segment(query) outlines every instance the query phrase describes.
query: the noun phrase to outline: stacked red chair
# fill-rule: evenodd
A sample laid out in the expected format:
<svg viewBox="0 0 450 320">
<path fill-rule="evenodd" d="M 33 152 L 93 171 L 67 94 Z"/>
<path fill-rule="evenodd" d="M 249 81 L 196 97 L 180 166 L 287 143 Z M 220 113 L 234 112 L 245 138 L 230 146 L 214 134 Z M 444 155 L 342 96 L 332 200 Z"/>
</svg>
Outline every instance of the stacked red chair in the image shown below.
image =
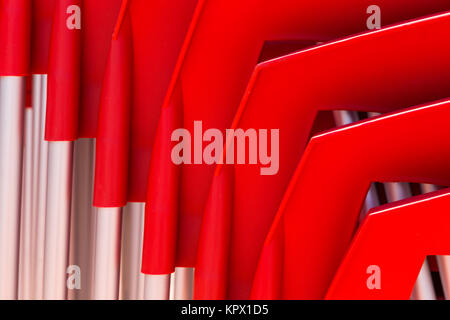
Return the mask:
<svg viewBox="0 0 450 320">
<path fill-rule="evenodd" d="M 450 4 L 448 0 L 353 0 L 347 1 L 249 0 L 0 0 L 0 299 L 42 300 L 427 300 L 450 299 L 449 172 L 450 65 Z"/>
</svg>

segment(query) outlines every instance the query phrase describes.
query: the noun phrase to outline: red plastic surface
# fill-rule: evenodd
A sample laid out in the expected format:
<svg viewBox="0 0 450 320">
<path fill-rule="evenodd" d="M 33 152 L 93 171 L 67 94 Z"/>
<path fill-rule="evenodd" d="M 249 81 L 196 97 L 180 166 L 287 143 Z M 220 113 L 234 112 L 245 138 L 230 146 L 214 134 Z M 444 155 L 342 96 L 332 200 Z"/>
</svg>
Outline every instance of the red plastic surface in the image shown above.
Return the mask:
<svg viewBox="0 0 450 320">
<path fill-rule="evenodd" d="M 50 45 L 48 72 L 48 91 L 46 121 L 45 139 L 48 141 L 72 141 L 77 139 L 78 135 L 78 124 L 80 93 L 81 49 L 81 29 L 75 28 L 69 30 L 68 23 L 69 17 L 77 13 L 68 10 L 74 6 L 81 8 L 82 0 L 58 0 L 55 6 Z"/>
<path fill-rule="evenodd" d="M 370 182 L 394 182 L 403 181 L 441 185 L 450 185 L 450 171 L 448 165 L 450 158 L 450 147 L 448 119 L 450 112 L 450 100 L 415 108 L 365 121 L 322 134 L 312 138 L 298 167 L 291 181 L 264 245 L 251 298 L 320 299 L 324 297 L 332 279 L 350 243 Z M 281 272 L 276 274 L 271 271 L 280 266 L 280 262 L 272 260 L 274 255 L 281 251 L 283 255 Z M 271 293 L 265 289 L 275 289 Z"/>
<path fill-rule="evenodd" d="M 121 108 L 107 108 L 99 120 L 98 135 L 111 140 L 116 136 L 130 136 L 130 145 L 120 144 L 109 150 L 102 160 L 97 159 L 96 167 L 105 165 L 110 168 L 113 164 L 106 164 L 107 160 L 114 163 L 115 168 L 109 172 L 105 170 L 105 174 L 97 174 L 95 190 L 95 205 L 103 207 L 114 207 L 127 201 L 144 202 L 147 188 L 147 179 L 151 154 L 156 133 L 161 106 L 185 36 L 196 4 L 197 0 L 182 1 L 152 0 L 124 0 L 122 13 L 119 19 L 130 19 L 132 32 L 132 43 L 130 48 L 133 62 L 131 67 L 132 77 L 131 97 L 127 103 L 130 109 L 130 123 L 116 127 L 115 131 L 101 132 L 105 126 L 101 123 L 116 118 L 115 122 L 121 122 L 121 112 L 115 113 Z M 110 92 L 123 90 L 118 82 Z M 112 100 L 105 91 L 101 99 Z M 112 83 L 114 79 L 105 79 L 106 83 Z M 119 162 L 127 158 L 128 164 Z M 122 183 L 126 177 L 129 183 Z M 107 77 L 114 76 L 110 73 Z"/>
<path fill-rule="evenodd" d="M 25 76 L 29 74 L 30 60 L 31 34 L 31 0 L 2 0 L 0 3 L 0 76 Z"/>
<path fill-rule="evenodd" d="M 105 71 L 112 34 L 122 0 L 85 0 L 81 2 L 81 38 L 80 87 L 79 91 L 80 99 L 78 110 L 79 122 L 63 127 L 60 122 L 52 122 L 51 126 L 56 128 L 60 137 L 72 137 L 77 130 L 77 137 L 86 138 L 92 138 L 96 136 L 97 124 L 97 117 L 100 100 L 101 89 Z M 54 11 L 57 0 L 33 0 L 33 8 L 31 74 L 48 74 L 49 49 L 52 30 Z M 71 16 L 67 13 L 66 17 Z"/>
<path fill-rule="evenodd" d="M 387 112 L 448 97 L 450 85 L 445 79 L 450 69 L 449 59 L 450 45 L 438 40 L 450 30 L 450 13 L 441 16 L 357 36 L 294 54 L 258 65 L 254 73 L 233 124 L 233 128 L 280 129 L 280 168 L 278 174 L 264 177 L 260 173 L 261 165 L 234 165 L 235 183 L 229 186 L 234 192 L 233 212 L 227 217 L 232 221 L 230 245 L 223 252 L 210 245 L 222 240 L 214 230 L 216 211 L 205 209 L 205 218 L 196 266 L 195 295 L 197 299 L 245 299 L 249 297 L 256 265 L 265 238 L 291 178 L 307 144 L 315 117 L 320 110 L 350 110 Z M 221 261 L 228 256 L 229 268 L 226 273 L 221 273 Z M 209 202 L 218 201 L 214 197 L 215 190 L 211 190 Z M 215 269 L 213 261 L 220 261 Z"/>
<path fill-rule="evenodd" d="M 96 155 L 94 199 L 94 205 L 100 207 L 106 204 L 116 207 L 121 207 L 127 204 L 128 167 L 129 163 L 129 152 L 122 152 L 129 149 L 130 137 L 131 99 L 132 89 L 132 67 L 133 63 L 131 22 L 129 16 L 122 14 L 112 39 L 109 59 L 107 65 L 99 115 L 99 123 L 96 144 Z"/>
<path fill-rule="evenodd" d="M 48 61 L 50 42 L 50 37 L 51 33 L 54 9 L 56 0 L 32 0 L 33 9 L 32 10 L 32 20 L 31 59 L 31 74 L 46 74 L 48 67 Z"/>
<path fill-rule="evenodd" d="M 159 122 L 155 143 L 155 147 L 162 151 L 153 157 L 150 166 L 150 171 L 155 167 L 162 168 L 167 170 L 160 175 L 161 179 L 157 180 L 155 184 L 149 185 L 148 190 L 148 199 L 153 204 L 150 208 L 146 208 L 145 227 L 145 233 L 152 232 L 158 232 L 157 237 L 151 238 L 152 241 L 147 241 L 143 243 L 143 250 L 146 252 L 151 252 L 161 259 L 161 263 L 165 263 L 163 271 L 171 267 L 175 262 L 175 252 L 173 248 L 176 244 L 176 240 L 168 226 L 165 222 L 165 219 L 170 219 L 176 221 L 177 215 L 166 217 L 158 214 L 161 208 L 170 208 L 169 213 L 176 213 L 178 210 L 178 203 L 177 199 L 164 197 L 166 191 L 170 191 L 169 194 L 174 194 L 175 190 L 179 188 L 179 176 L 181 168 L 170 162 L 171 152 L 171 146 L 166 144 L 160 145 L 160 141 L 170 141 L 172 131 L 178 128 L 182 125 L 182 119 L 180 116 L 180 101 L 182 97 L 181 92 L 177 92 L 177 94 L 173 95 L 171 103 L 166 107 L 162 111 L 164 121 Z M 142 273 L 153 273 L 153 271 L 148 269 L 146 264 L 142 264 Z M 161 163 L 171 163 L 171 166 L 161 166 Z M 149 218 L 155 216 L 161 219 L 152 219 L 150 224 Z"/>
<path fill-rule="evenodd" d="M 112 36 L 122 2 L 122 0 L 83 0 L 82 33 L 81 74 L 80 108 L 79 111 L 79 138 L 95 138 L 97 133 L 98 115 L 102 86 L 108 59 L 108 55 Z"/>
<path fill-rule="evenodd" d="M 130 11 L 132 22 L 134 50 L 134 70 L 133 89 L 130 162 L 129 191 L 129 201 L 144 202 L 146 197 L 148 171 L 160 113 L 166 92 L 179 55 L 198 0 L 186 0 L 182 1 L 174 0 L 132 0 L 130 4 Z"/>
<path fill-rule="evenodd" d="M 168 105 L 174 92 L 181 90 L 183 95 L 182 106 L 183 127 L 193 132 L 193 121 L 202 119 L 204 130 L 215 128 L 222 130 L 230 126 L 246 86 L 259 57 L 265 41 L 284 39 L 324 41 L 365 30 L 367 17 L 366 8 L 373 3 L 369 1 L 326 2 L 304 2 L 299 10 L 299 1 L 266 1 L 262 4 L 259 0 L 239 1 L 222 0 L 204 1 L 199 3 L 191 30 L 185 42 L 185 49 L 179 59 L 177 68 L 167 94 L 164 106 Z M 156 230 L 151 230 L 152 219 L 160 221 L 165 218 L 172 236 L 178 239 L 176 250 L 176 266 L 193 267 L 195 263 L 197 245 L 202 216 L 215 166 L 201 165 L 184 165 L 181 171 L 180 180 L 180 189 L 171 188 L 176 194 L 164 193 L 167 207 L 156 210 L 150 209 L 154 214 L 148 218 L 150 225 L 144 241 L 159 242 L 164 247 L 163 240 L 149 240 L 161 234 Z M 383 14 L 383 23 L 385 24 L 447 9 L 449 5 L 447 1 L 436 2 L 422 1 L 379 1 Z M 168 263 L 151 252 L 144 251 L 143 258 L 144 269 L 151 273 L 171 273 L 174 266 L 167 268 Z M 156 184 L 167 171 L 167 168 L 153 166 L 154 170 L 149 173 L 148 185 Z M 179 218 L 171 220 L 178 212 L 169 212 L 173 206 L 168 199 L 178 199 L 179 203 Z M 151 201 L 147 201 L 147 208 L 153 207 Z M 162 150 L 154 149 L 154 154 L 159 154 Z M 162 166 L 171 166 L 171 163 L 161 163 Z M 323 10 L 323 5 L 328 5 L 327 10 Z M 333 5 L 338 6 L 334 11 Z"/>
<path fill-rule="evenodd" d="M 409 201 L 398 202 L 372 210 L 358 230 L 347 253 L 336 274 L 326 296 L 327 299 L 350 299 L 371 300 L 382 299 L 409 300 L 418 275 L 424 261 L 428 255 L 450 255 L 450 217 L 448 210 L 450 203 L 450 189 L 445 190 L 409 199 Z"/>
</svg>

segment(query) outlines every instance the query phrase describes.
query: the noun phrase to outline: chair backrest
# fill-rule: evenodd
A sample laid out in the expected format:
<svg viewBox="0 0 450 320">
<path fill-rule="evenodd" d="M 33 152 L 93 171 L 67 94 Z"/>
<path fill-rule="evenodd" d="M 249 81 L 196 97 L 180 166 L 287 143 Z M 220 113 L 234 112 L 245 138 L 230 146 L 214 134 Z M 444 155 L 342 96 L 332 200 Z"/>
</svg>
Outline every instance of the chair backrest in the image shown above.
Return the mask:
<svg viewBox="0 0 450 320">
<path fill-rule="evenodd" d="M 304 40 L 325 41 L 366 30 L 367 8 L 373 4 L 369 1 L 323 2 L 306 2 L 285 0 L 279 1 L 202 0 L 199 4 L 181 54 L 164 103 L 163 108 L 174 102 L 173 96 L 175 92 L 182 92 L 181 105 L 178 109 L 182 110 L 183 127 L 193 134 L 195 121 L 202 121 L 203 130 L 214 128 L 223 131 L 230 126 L 265 42 L 275 40 Z M 167 207 L 154 204 L 149 200 L 156 197 L 150 193 L 161 194 L 157 187 L 152 187 L 158 181 L 164 180 L 169 169 L 153 165 L 148 178 L 149 196 L 146 207 L 148 214 L 155 218 L 154 228 L 145 234 L 144 258 L 143 263 L 147 272 L 162 273 L 171 273 L 175 265 L 194 267 L 196 258 L 196 251 L 203 212 L 205 208 L 212 177 L 214 172 L 214 166 L 203 164 L 183 165 L 179 173 L 180 189 L 171 188 L 166 191 L 165 200 L 178 199 L 178 206 L 167 203 Z M 432 2 L 435 6 L 431 8 L 429 2 L 381 1 L 384 23 L 390 23 L 448 9 L 448 4 Z M 158 257 L 151 258 L 154 252 L 161 252 L 160 246 L 168 247 L 172 237 L 177 237 L 176 247 L 172 248 L 177 262 L 163 261 Z M 163 239 L 155 238 L 158 234 L 156 221 L 164 221 L 162 216 L 179 218 L 166 221 L 167 230 L 173 230 Z M 169 190 L 175 190 L 175 194 L 168 194 Z M 169 212 L 174 208 L 179 211 L 175 213 Z M 323 10 L 323 5 L 328 5 L 328 10 Z M 158 154 L 158 150 L 154 150 L 154 154 Z M 171 163 L 165 165 L 170 168 Z"/>
<path fill-rule="evenodd" d="M 450 131 L 447 118 L 450 113 L 450 101 L 447 100 L 364 121 L 316 136 L 311 140 L 298 166 L 278 211 L 264 245 L 254 282 L 252 297 L 257 298 L 279 294 L 278 298 L 293 299 L 319 299 L 324 298 L 329 285 L 350 243 L 366 193 L 371 182 L 393 182 L 400 181 L 448 185 L 450 181 L 450 171 L 447 164 L 450 159 L 450 142 L 447 138 Z M 273 267 L 271 257 L 279 249 L 283 254 L 281 279 L 270 278 Z M 281 283 L 278 287 L 272 286 L 276 292 L 265 292 L 270 286 L 264 283 L 273 283 L 277 280 Z"/>
<path fill-rule="evenodd" d="M 450 89 L 450 84 L 443 80 L 450 69 L 447 57 L 450 53 L 450 46 L 439 41 L 450 25 L 450 13 L 433 18 L 405 24 L 349 38 L 267 62 L 257 66 L 233 123 L 233 129 L 279 129 L 279 170 L 273 175 L 262 175 L 261 169 L 268 165 L 234 165 L 234 184 L 228 187 L 234 190 L 233 209 L 227 216 L 232 222 L 229 252 L 221 252 L 210 248 L 210 244 L 216 242 L 220 236 L 210 224 L 204 222 L 199 249 L 199 256 L 196 267 L 196 295 L 209 298 L 213 287 L 229 288 L 229 297 L 248 298 L 259 254 L 273 219 L 306 145 L 317 113 L 322 110 L 349 110 L 387 112 L 446 98 Z M 224 257 L 213 259 L 213 255 L 227 255 L 229 259 L 229 272 L 219 276 L 208 260 L 221 262 Z M 206 210 L 205 215 L 218 215 L 215 211 Z M 212 282 L 213 273 L 215 278 L 219 283 Z M 210 196 L 209 201 L 218 201 Z"/>
</svg>

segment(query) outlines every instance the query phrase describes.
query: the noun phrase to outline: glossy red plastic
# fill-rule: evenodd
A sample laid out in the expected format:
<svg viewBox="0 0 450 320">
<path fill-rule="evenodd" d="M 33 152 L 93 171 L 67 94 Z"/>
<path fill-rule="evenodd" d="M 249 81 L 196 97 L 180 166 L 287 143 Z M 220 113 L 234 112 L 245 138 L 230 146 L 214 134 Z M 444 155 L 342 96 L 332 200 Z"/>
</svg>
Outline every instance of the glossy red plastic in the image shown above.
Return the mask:
<svg viewBox="0 0 450 320">
<path fill-rule="evenodd" d="M 98 117 L 102 87 L 109 55 L 111 39 L 121 6 L 123 0 L 83 0 L 82 17 L 82 33 L 81 72 L 81 82 L 78 138 L 95 138 L 97 133 Z"/>
<path fill-rule="evenodd" d="M 351 241 L 366 194 L 371 182 L 411 182 L 450 185 L 450 171 L 447 166 L 450 159 L 450 142 L 447 138 L 450 133 L 450 127 L 447 120 L 450 114 L 450 100 L 414 108 L 361 122 L 319 135 L 312 138 L 286 192 L 264 245 L 251 298 L 316 299 L 324 298 L 331 281 Z M 276 252 L 283 252 L 282 271 L 276 275 L 271 271 L 281 262 L 271 260 Z M 264 291 L 269 288 L 274 288 L 274 292 Z"/>
<path fill-rule="evenodd" d="M 266 1 L 262 3 L 258 0 L 240 1 L 221 0 L 211 1 L 203 0 L 199 4 L 165 100 L 164 106 L 167 106 L 174 92 L 179 90 L 183 92 L 182 107 L 183 127 L 193 133 L 193 123 L 197 120 L 203 121 L 204 130 L 215 128 L 222 130 L 230 126 L 253 70 L 259 59 L 265 41 L 288 40 L 325 41 L 366 30 L 366 10 L 372 1 L 320 2 L 315 1 L 305 2 L 288 0 Z M 184 165 L 180 174 L 180 189 L 171 188 L 177 193 L 163 195 L 167 199 L 178 199 L 179 203 L 179 218 L 175 220 L 167 219 L 178 214 L 169 211 L 173 205 L 166 201 L 168 208 L 161 208 L 159 216 L 149 217 L 149 224 L 154 219 L 161 220 L 165 216 L 172 235 L 178 239 L 176 265 L 182 267 L 193 267 L 195 263 L 198 238 L 202 219 L 214 170 L 213 166 L 199 164 L 197 165 Z M 383 14 L 383 23 L 386 24 L 448 9 L 448 2 L 410 1 L 379 1 Z M 155 273 L 170 273 L 174 268 L 162 268 L 168 264 L 150 252 L 144 252 L 143 264 L 151 263 L 151 267 L 145 268 Z M 155 184 L 167 170 L 155 167 L 149 174 L 148 185 Z M 159 234 L 156 230 L 145 234 L 145 241 L 157 241 L 148 239 Z M 154 154 L 158 154 L 162 150 L 154 149 Z M 152 207 L 151 201 L 147 201 L 147 206 Z M 152 260 L 162 261 L 160 265 Z M 170 166 L 170 162 L 162 165 Z M 178 228 L 178 234 L 174 231 Z"/>
<path fill-rule="evenodd" d="M 169 194 L 175 194 L 175 190 L 180 187 L 178 178 L 181 168 L 170 161 L 172 147 L 176 143 L 160 145 L 161 141 L 170 141 L 172 132 L 182 125 L 182 119 L 180 116 L 180 101 L 182 97 L 180 91 L 172 96 L 172 102 L 161 111 L 163 116 L 164 121 L 159 122 L 155 143 L 155 147 L 162 151 L 153 157 L 150 166 L 150 171 L 155 167 L 161 168 L 166 170 L 161 175 L 159 180 L 148 186 L 148 199 L 152 204 L 151 208 L 146 207 L 145 224 L 144 233 L 157 232 L 157 237 L 150 238 L 150 241 L 143 242 L 143 252 L 152 252 L 158 258 L 150 262 L 154 263 L 162 263 L 165 271 L 175 263 L 175 255 L 176 237 L 173 236 L 172 231 L 166 223 L 166 219 L 177 220 L 178 204 L 177 199 L 164 197 L 165 192 L 169 191 Z M 151 263 L 142 264 L 142 273 L 159 274 L 148 268 Z M 174 215 L 167 217 L 159 214 L 164 208 L 169 208 L 168 213 Z M 149 217 L 159 217 L 160 219 L 153 218 L 150 224 Z M 160 163 L 170 163 L 170 166 L 164 165 Z M 160 274 L 167 274 L 163 270 Z"/>
<path fill-rule="evenodd" d="M 53 16 L 56 0 L 32 0 L 32 19 L 31 60 L 31 74 L 46 74 L 48 67 L 49 50 Z"/>
<path fill-rule="evenodd" d="M 31 0 L 2 0 L 0 3 L 0 76 L 25 76 L 29 74 L 30 60 L 31 34 L 31 17 L 32 5 Z"/>
<path fill-rule="evenodd" d="M 99 120 L 98 136 L 113 140 L 118 136 L 124 137 L 129 136 L 129 144 L 122 143 L 107 151 L 99 148 L 97 152 L 106 152 L 102 162 L 97 159 L 96 167 L 105 165 L 111 169 L 114 162 L 114 169 L 97 175 L 95 189 L 95 205 L 105 207 L 116 207 L 120 204 L 124 205 L 127 201 L 144 202 L 147 188 L 147 178 L 149 169 L 150 159 L 165 91 L 166 91 L 187 31 L 197 0 L 179 1 L 169 0 L 124 0 L 122 4 L 122 11 L 117 23 L 118 27 L 122 19 L 129 19 L 131 23 L 132 38 L 130 42 L 130 48 L 132 59 L 131 69 L 132 79 L 131 94 L 128 102 L 130 117 L 129 123 L 125 124 L 126 119 L 122 119 L 121 107 L 112 107 L 104 110 Z M 104 92 L 102 98 L 113 102 L 109 94 L 121 94 L 112 92 L 124 90 L 117 82 L 116 85 L 111 87 L 109 92 Z M 109 125 L 102 122 L 112 121 L 122 124 L 114 129 L 107 132 L 100 132 Z M 112 83 L 117 80 L 104 78 L 106 83 Z M 114 74 L 108 74 L 107 77 L 114 77 Z M 107 161 L 113 162 L 108 166 Z M 128 183 L 123 183 L 125 178 Z M 127 163 L 121 161 L 127 159 Z"/>
<path fill-rule="evenodd" d="M 55 6 L 50 45 L 48 71 L 48 91 L 46 120 L 45 139 L 48 141 L 75 141 L 78 137 L 78 123 L 80 96 L 81 47 L 81 23 L 78 27 L 76 19 L 80 21 L 82 0 L 57 0 Z M 73 23 L 73 27 L 69 27 L 69 23 Z"/>
<path fill-rule="evenodd" d="M 131 99 L 132 89 L 132 67 L 133 63 L 131 22 L 129 16 L 125 15 L 123 10 L 112 40 L 105 78 L 99 114 L 99 122 L 96 143 L 96 155 L 94 201 L 94 206 L 99 207 L 106 206 L 121 207 L 127 204 L 127 194 L 129 159 L 129 153 L 122 150 L 129 150 L 130 138 Z"/>
<path fill-rule="evenodd" d="M 101 89 L 105 71 L 112 34 L 122 0 L 85 0 L 80 2 L 81 15 L 80 66 L 81 70 L 79 76 L 80 80 L 78 116 L 79 121 L 68 126 L 55 120 L 51 124 L 60 137 L 73 137 L 75 131 L 77 138 L 95 137 L 97 128 L 97 115 L 99 106 Z M 50 39 L 52 31 L 54 12 L 57 0 L 30 0 L 33 4 L 33 12 L 31 58 L 31 74 L 48 74 L 48 70 Z M 66 13 L 66 18 L 70 17 L 72 13 Z"/>
<path fill-rule="evenodd" d="M 450 54 L 450 46 L 438 40 L 450 30 L 450 13 L 345 39 L 266 62 L 257 66 L 233 123 L 233 128 L 252 129 L 280 129 L 279 172 L 272 176 L 261 176 L 261 165 L 234 165 L 234 184 L 229 186 L 234 192 L 233 212 L 227 217 L 232 221 L 230 246 L 224 251 L 218 251 L 210 245 L 220 240 L 220 234 L 214 232 L 215 227 L 209 223 L 217 213 L 206 209 L 196 268 L 195 295 L 197 299 L 245 299 L 249 297 L 258 258 L 265 238 L 291 178 L 307 144 L 317 112 L 327 110 L 349 110 L 387 112 L 445 98 L 450 91 L 450 84 L 444 80 L 450 69 L 448 58 Z M 222 261 L 225 255 L 229 260 L 229 268 L 226 273 L 220 274 L 220 262 L 216 270 L 213 261 Z M 214 202 L 215 190 L 210 190 L 209 202 Z M 212 282 L 211 277 L 219 282 Z"/>
<path fill-rule="evenodd" d="M 347 253 L 341 264 L 327 293 L 326 299 L 334 299 L 385 300 L 389 299 L 400 300 L 409 300 L 418 275 L 424 261 L 428 255 L 450 255 L 450 217 L 448 210 L 450 203 L 450 189 L 444 190 L 379 207 L 371 211 L 357 232 Z"/>
<path fill-rule="evenodd" d="M 233 205 L 233 201 L 236 196 L 230 186 L 233 186 L 234 174 L 231 166 L 225 166 L 213 179 L 209 199 L 206 205 L 205 212 L 215 214 L 205 214 L 203 218 L 203 225 L 208 227 L 208 230 L 200 233 L 199 242 L 199 248 L 197 256 L 197 266 L 201 267 L 200 273 L 196 271 L 196 275 L 200 274 L 201 280 L 195 280 L 195 290 L 194 288 L 195 299 L 227 299 L 227 282 L 230 269 L 229 257 L 228 255 L 230 244 L 233 238 L 232 227 Z M 251 236 L 250 232 L 245 235 Z M 250 251 L 249 254 L 254 254 Z"/>
</svg>

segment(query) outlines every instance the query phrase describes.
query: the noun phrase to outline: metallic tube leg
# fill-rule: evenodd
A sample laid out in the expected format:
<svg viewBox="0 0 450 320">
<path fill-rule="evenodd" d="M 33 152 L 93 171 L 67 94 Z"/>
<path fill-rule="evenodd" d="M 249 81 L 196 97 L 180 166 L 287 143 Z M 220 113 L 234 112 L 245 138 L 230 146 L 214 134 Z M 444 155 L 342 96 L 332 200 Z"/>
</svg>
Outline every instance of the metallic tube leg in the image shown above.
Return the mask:
<svg viewBox="0 0 450 320">
<path fill-rule="evenodd" d="M 121 271 L 121 299 L 126 300 L 141 300 L 143 297 L 144 279 L 144 275 L 140 272 L 141 268 L 143 229 L 143 224 L 145 205 L 144 203 L 130 203 L 125 207 L 123 221 L 122 248 Z"/>
<path fill-rule="evenodd" d="M 362 222 L 365 218 L 369 210 L 380 205 L 380 202 L 378 197 L 377 190 L 374 184 L 371 184 L 366 197 L 363 208 L 360 214 L 359 221 L 359 223 L 363 223 Z"/>
<path fill-rule="evenodd" d="M 32 244 L 31 254 L 32 276 L 30 285 L 31 287 L 31 299 L 41 299 L 43 291 L 42 287 L 43 279 L 43 258 L 41 255 L 40 259 L 41 263 L 38 265 L 37 247 L 38 243 L 37 239 L 38 209 L 39 171 L 40 144 L 41 130 L 41 112 L 43 100 L 43 75 L 32 75 L 32 113 L 33 111 L 32 128 L 33 132 L 32 137 L 32 201 L 31 208 L 32 206 L 32 228 L 31 232 Z"/>
<path fill-rule="evenodd" d="M 445 298 L 446 300 L 450 300 L 450 256 L 437 256 L 437 261 L 442 284 L 444 291 Z"/>
<path fill-rule="evenodd" d="M 47 94 L 47 75 L 40 75 L 41 83 L 41 99 L 39 111 L 38 148 L 38 160 L 37 189 L 35 193 L 35 224 L 35 273 L 36 271 L 35 296 L 36 299 L 42 299 L 43 292 L 44 270 L 45 231 L 46 210 L 47 196 L 47 181 L 48 159 L 48 143 L 45 139 L 45 124 L 46 116 Z"/>
<path fill-rule="evenodd" d="M 144 300 L 145 290 L 145 275 L 141 272 L 142 264 L 143 242 L 144 235 L 145 215 L 145 204 L 144 204 L 142 209 L 141 224 L 140 236 L 139 250 L 139 254 L 138 261 L 140 261 L 139 265 L 138 276 L 138 299 L 140 300 Z"/>
<path fill-rule="evenodd" d="M 169 296 L 169 300 L 175 300 L 175 273 L 174 271 L 171 275 L 170 273 L 170 287 Z"/>
<path fill-rule="evenodd" d="M 9 300 L 18 298 L 18 278 L 19 242 L 22 176 L 23 132 L 23 128 L 25 101 L 25 78 L 21 77 L 0 77 L 0 151 L 3 155 L 0 158 L 0 285 L 0 299 Z"/>
<path fill-rule="evenodd" d="M 386 193 L 386 195 L 388 202 L 393 202 L 405 199 L 411 197 L 412 195 L 410 188 L 408 183 L 401 183 L 395 182 L 393 183 L 385 183 L 384 186 Z"/>
<path fill-rule="evenodd" d="M 32 280 L 32 242 L 33 244 L 31 230 L 32 232 L 32 137 L 33 129 L 32 124 L 33 110 L 30 108 L 26 108 L 24 119 L 25 128 L 24 147 L 22 199 L 21 214 L 20 245 L 19 278 L 19 299 L 26 300 L 32 299 L 32 288 L 31 284 Z"/>
<path fill-rule="evenodd" d="M 170 275 L 145 275 L 145 289 L 144 300 L 169 300 L 170 286 Z"/>
<path fill-rule="evenodd" d="M 436 300 L 436 297 L 430 270 L 428 264 L 426 259 L 421 269 L 412 294 L 412 299 L 417 300 Z"/>
<path fill-rule="evenodd" d="M 69 250 L 70 215 L 71 205 L 73 150 L 73 143 L 65 141 L 63 142 L 49 142 L 48 165 L 47 204 L 45 227 L 45 247 L 44 270 L 44 299 L 55 300 L 63 300 L 67 298 L 66 275 L 66 271 L 68 266 Z"/>
<path fill-rule="evenodd" d="M 439 189 L 439 187 L 435 185 L 429 184 L 422 184 L 420 185 L 422 193 L 425 194 L 431 192 L 438 191 Z"/>
<path fill-rule="evenodd" d="M 32 122 L 33 130 L 33 137 L 32 135 L 33 143 L 32 149 L 33 165 L 33 176 L 32 180 L 33 186 L 32 204 L 33 208 L 33 212 L 37 212 L 38 208 L 37 201 L 38 203 L 39 163 L 39 152 L 41 133 L 41 126 L 42 104 L 44 100 L 43 93 L 43 83 L 44 79 L 42 75 L 32 75 L 32 102 L 33 118 Z"/>
<path fill-rule="evenodd" d="M 97 215 L 95 241 L 94 279 L 93 298 L 97 300 L 117 300 L 119 296 L 120 268 L 120 251 L 122 220 L 122 208 L 97 208 Z"/>
<path fill-rule="evenodd" d="M 378 197 L 377 191 L 374 185 L 370 185 L 372 186 L 370 187 L 366 198 L 365 205 L 367 211 L 371 209 L 380 205 L 380 203 Z"/>
<path fill-rule="evenodd" d="M 350 124 L 359 120 L 358 114 L 354 111 L 332 111 L 335 122 L 337 126 L 342 126 Z"/>
<path fill-rule="evenodd" d="M 74 166 L 73 183 L 71 224 L 70 265 L 75 265 L 80 268 L 81 276 L 80 283 L 82 288 L 78 289 L 69 290 L 68 295 L 70 300 L 84 300 L 89 299 L 92 286 L 90 276 L 92 272 L 91 264 L 94 251 L 93 247 L 94 241 L 92 227 L 95 211 L 93 204 L 93 195 L 94 163 L 95 159 L 94 152 L 94 139 L 80 139 L 75 142 L 74 149 Z"/>
<path fill-rule="evenodd" d="M 174 300 L 192 300 L 193 296 L 194 268 L 176 268 L 175 273 L 175 293 Z"/>
</svg>

